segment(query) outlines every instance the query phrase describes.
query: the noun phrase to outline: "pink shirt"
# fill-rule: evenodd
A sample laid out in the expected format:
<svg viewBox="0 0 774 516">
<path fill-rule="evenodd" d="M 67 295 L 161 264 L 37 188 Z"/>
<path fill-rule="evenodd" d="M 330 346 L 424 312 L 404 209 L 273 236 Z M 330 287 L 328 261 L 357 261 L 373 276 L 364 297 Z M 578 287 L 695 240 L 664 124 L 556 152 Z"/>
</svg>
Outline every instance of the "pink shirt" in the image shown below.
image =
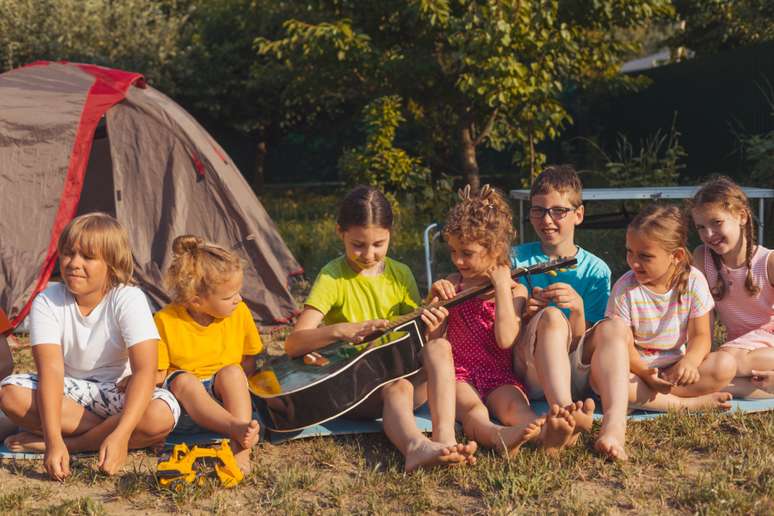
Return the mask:
<svg viewBox="0 0 774 516">
<path fill-rule="evenodd" d="M 684 354 L 689 320 L 705 315 L 713 308 L 714 304 L 706 279 L 698 269 L 691 267 L 686 294 L 681 296 L 674 288 L 661 295 L 639 284 L 633 272 L 628 270 L 615 284 L 608 301 L 606 316 L 617 316 L 632 326 L 635 344 L 651 367 L 662 367 L 678 361 Z"/>
<path fill-rule="evenodd" d="M 760 288 L 760 292 L 755 296 L 750 295 L 745 286 L 748 268 L 744 266 L 734 269 L 721 265 L 721 274 L 725 280 L 727 289 L 723 298 L 716 301 L 717 314 L 727 330 L 727 340 L 733 340 L 751 331 L 762 328 L 774 331 L 774 288 L 767 273 L 767 263 L 770 253 L 774 252 L 762 246 L 757 246 L 751 261 L 751 267 L 753 282 Z M 709 285 L 715 286 L 718 272 L 709 251 L 705 246 L 703 268 Z"/>
</svg>

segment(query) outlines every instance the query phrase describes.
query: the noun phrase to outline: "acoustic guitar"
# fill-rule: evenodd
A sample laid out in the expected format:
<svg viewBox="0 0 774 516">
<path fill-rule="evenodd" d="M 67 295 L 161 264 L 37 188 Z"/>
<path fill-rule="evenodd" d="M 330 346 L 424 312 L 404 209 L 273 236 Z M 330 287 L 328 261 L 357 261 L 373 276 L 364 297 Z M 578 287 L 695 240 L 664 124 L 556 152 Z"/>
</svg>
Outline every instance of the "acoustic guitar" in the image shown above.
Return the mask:
<svg viewBox="0 0 774 516">
<path fill-rule="evenodd" d="M 249 386 L 257 406 L 263 412 L 265 425 L 272 431 L 292 432 L 333 419 L 351 410 L 382 386 L 397 379 L 412 376 L 421 370 L 421 351 L 424 345 L 423 332 L 419 321 L 422 310 L 433 307 L 451 307 L 471 298 L 492 291 L 491 283 L 462 290 L 454 298 L 421 307 L 392 321 L 387 328 L 369 335 L 360 343 L 337 341 L 303 357 L 291 358 L 285 355 L 269 359 L 249 379 Z M 574 258 L 564 258 L 512 269 L 511 278 L 549 273 L 574 266 L 578 261 Z"/>
</svg>

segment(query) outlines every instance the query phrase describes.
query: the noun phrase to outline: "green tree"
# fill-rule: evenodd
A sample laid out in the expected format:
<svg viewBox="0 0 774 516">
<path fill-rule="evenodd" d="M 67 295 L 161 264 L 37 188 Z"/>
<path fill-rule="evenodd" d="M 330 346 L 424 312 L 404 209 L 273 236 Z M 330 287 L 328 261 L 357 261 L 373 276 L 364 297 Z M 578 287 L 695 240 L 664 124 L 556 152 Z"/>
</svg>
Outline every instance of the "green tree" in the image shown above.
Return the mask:
<svg viewBox="0 0 774 516">
<path fill-rule="evenodd" d="M 171 64 L 180 57 L 179 38 L 187 19 L 187 11 L 175 1 L 121 0 L 0 0 L 0 70 L 5 71 L 36 60 L 66 60 L 88 62 L 140 72 L 150 80 L 169 91 L 173 86 Z"/>
<path fill-rule="evenodd" d="M 774 39 L 774 3 L 770 0 L 675 0 L 674 4 L 679 18 L 685 22 L 685 28 L 667 41 L 671 48 L 686 47 L 700 54 L 709 54 L 742 46 L 751 45 Z"/>
<path fill-rule="evenodd" d="M 300 0 L 281 3 L 295 12 L 283 23 L 283 33 L 277 37 L 259 37 L 256 42 L 259 56 L 255 66 L 275 70 L 279 63 L 285 72 L 276 76 L 283 86 L 280 101 L 284 123 L 310 123 L 317 117 L 362 108 L 380 98 L 400 98 L 412 151 L 436 171 L 462 172 L 466 182 L 477 188 L 479 183 L 478 150 L 483 146 L 498 150 L 512 149 L 516 161 L 534 177 L 545 157 L 538 150 L 539 143 L 557 136 L 571 119 L 562 99 L 572 91 L 605 81 L 627 81 L 617 74 L 622 55 L 632 51 L 633 43 L 617 36 L 624 29 L 639 26 L 672 13 L 669 0 L 598 0 L 593 2 L 546 0 L 499 1 L 493 0 Z"/>
</svg>

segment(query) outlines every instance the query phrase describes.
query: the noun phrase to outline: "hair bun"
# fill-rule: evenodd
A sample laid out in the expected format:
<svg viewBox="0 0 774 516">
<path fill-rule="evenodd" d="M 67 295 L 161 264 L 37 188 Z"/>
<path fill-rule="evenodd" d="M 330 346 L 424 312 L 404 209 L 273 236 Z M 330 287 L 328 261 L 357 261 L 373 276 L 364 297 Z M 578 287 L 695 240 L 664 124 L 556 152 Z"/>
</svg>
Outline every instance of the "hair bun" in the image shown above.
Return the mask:
<svg viewBox="0 0 774 516">
<path fill-rule="evenodd" d="M 172 245 L 172 250 L 174 255 L 178 256 L 186 253 L 190 253 L 198 249 L 204 242 L 204 240 L 193 235 L 182 235 L 175 238 Z"/>
</svg>

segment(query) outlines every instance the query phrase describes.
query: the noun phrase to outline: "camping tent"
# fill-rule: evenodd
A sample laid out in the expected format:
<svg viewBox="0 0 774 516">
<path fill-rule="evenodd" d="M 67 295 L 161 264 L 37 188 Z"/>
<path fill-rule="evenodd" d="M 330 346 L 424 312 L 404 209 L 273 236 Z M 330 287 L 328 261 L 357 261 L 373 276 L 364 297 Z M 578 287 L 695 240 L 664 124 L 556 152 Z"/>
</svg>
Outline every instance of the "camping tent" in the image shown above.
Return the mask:
<svg viewBox="0 0 774 516">
<path fill-rule="evenodd" d="M 146 84 L 140 74 L 83 64 L 38 62 L 0 75 L 0 304 L 16 325 L 25 317 L 36 294 L 45 288 L 56 263 L 56 242 L 65 225 L 76 215 L 98 210 L 113 214 L 128 230 L 134 256 L 135 280 L 159 306 L 170 300 L 162 287 L 162 274 L 171 259 L 171 244 L 176 236 L 190 232 L 236 251 L 246 262 L 243 298 L 257 320 L 263 323 L 284 322 L 297 311 L 288 287 L 289 277 L 302 271 L 253 192 L 225 152 L 189 114 L 169 98 Z"/>
</svg>

